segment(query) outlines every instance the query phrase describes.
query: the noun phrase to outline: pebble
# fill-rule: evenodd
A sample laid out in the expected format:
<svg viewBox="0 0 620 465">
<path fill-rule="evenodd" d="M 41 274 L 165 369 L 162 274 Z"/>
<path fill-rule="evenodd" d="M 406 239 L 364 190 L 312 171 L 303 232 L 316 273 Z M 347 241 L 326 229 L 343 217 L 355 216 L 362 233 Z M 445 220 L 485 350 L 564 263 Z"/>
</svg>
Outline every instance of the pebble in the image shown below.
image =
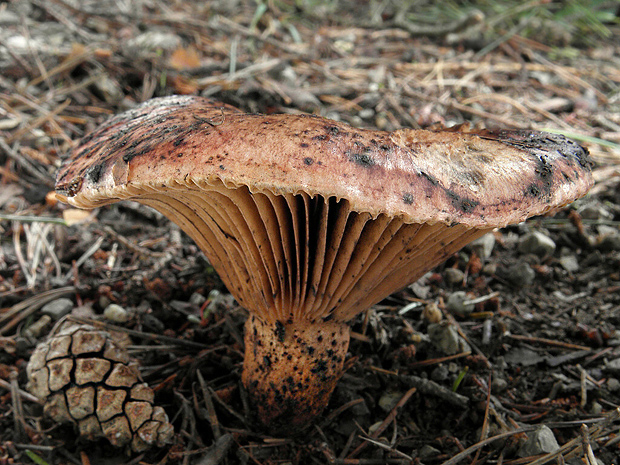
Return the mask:
<svg viewBox="0 0 620 465">
<path fill-rule="evenodd" d="M 446 305 L 447 310 L 454 314 L 465 315 L 474 311 L 475 305 L 468 302 L 471 300 L 468 296 L 466 292 L 462 291 L 458 291 L 449 295 L 447 300 Z"/>
<path fill-rule="evenodd" d="M 567 271 L 571 273 L 578 271 L 580 267 L 576 256 L 572 255 L 565 255 L 567 256 L 562 256 L 559 260 L 560 265 Z"/>
<path fill-rule="evenodd" d="M 528 434 L 528 438 L 524 445 L 520 449 L 518 455 L 523 458 L 537 455 L 545 453 L 551 453 L 557 451 L 560 447 L 551 429 L 544 425 L 532 432 Z"/>
<path fill-rule="evenodd" d="M 553 254 L 556 248 L 555 242 L 548 236 L 538 231 L 533 232 L 525 235 L 519 242 L 518 251 L 523 254 L 532 254 L 543 257 Z"/>
<path fill-rule="evenodd" d="M 41 318 L 27 328 L 24 334 L 31 337 L 38 338 L 46 327 L 51 323 L 52 319 L 49 315 L 42 315 Z"/>
<path fill-rule="evenodd" d="M 470 350 L 468 344 L 459 336 L 455 327 L 451 325 L 431 324 L 428 328 L 428 332 L 431 342 L 438 350 L 447 355 L 452 355 Z"/>
<path fill-rule="evenodd" d="M 449 373 L 449 371 L 446 365 L 442 364 L 441 364 L 432 370 L 432 371 L 430 375 L 431 380 L 432 380 L 439 383 L 443 382 L 448 379 Z"/>
<path fill-rule="evenodd" d="M 66 298 L 59 298 L 48 303 L 41 308 L 41 313 L 48 315 L 54 320 L 58 320 L 70 313 L 73 308 L 74 304 L 70 299 Z"/>
<path fill-rule="evenodd" d="M 142 316 L 142 323 L 145 329 L 145 330 L 159 334 L 163 332 L 166 328 L 165 324 L 151 313 L 147 313 Z"/>
<path fill-rule="evenodd" d="M 605 366 L 605 368 L 609 371 L 617 374 L 620 373 L 620 358 L 618 358 L 608 362 Z"/>
<path fill-rule="evenodd" d="M 528 286 L 532 284 L 535 278 L 535 272 L 529 264 L 525 262 L 521 262 L 513 266 L 508 269 L 507 279 L 515 286 L 518 287 L 523 287 Z"/>
<path fill-rule="evenodd" d="M 430 323 L 438 323 L 442 320 L 443 316 L 441 311 L 435 302 L 431 302 L 424 307 L 422 315 L 424 319 Z"/>
<path fill-rule="evenodd" d="M 496 240 L 493 233 L 488 233 L 483 236 L 470 243 L 469 246 L 470 249 L 476 252 L 479 257 L 486 260 L 490 258 L 495 245 Z"/>
<path fill-rule="evenodd" d="M 126 323 L 130 317 L 129 312 L 119 305 L 112 303 L 106 307 L 103 313 L 104 317 L 108 320 L 115 323 Z"/>
<path fill-rule="evenodd" d="M 464 272 L 457 268 L 447 268 L 444 272 L 445 281 L 451 285 L 462 283 L 464 279 Z"/>
<path fill-rule="evenodd" d="M 178 35 L 170 33 L 152 30 L 139 35 L 127 41 L 125 48 L 132 51 L 140 57 L 144 57 L 153 52 L 157 52 L 158 50 L 169 51 L 176 49 L 181 45 L 181 39 Z"/>
<path fill-rule="evenodd" d="M 403 396 L 403 392 L 393 391 L 386 392 L 379 398 L 378 403 L 379 407 L 385 412 L 389 412 L 393 409 Z"/>
<path fill-rule="evenodd" d="M 598 241 L 598 248 L 603 251 L 620 251 L 620 232 L 614 230 L 614 232 L 607 234 L 601 236 Z"/>
<path fill-rule="evenodd" d="M 488 276 L 490 276 L 495 275 L 498 266 L 497 263 L 489 262 L 491 263 L 488 263 L 483 266 L 482 273 Z"/>
<path fill-rule="evenodd" d="M 508 386 L 508 382 L 503 378 L 499 377 L 495 377 L 492 382 L 492 390 L 495 394 L 502 393 L 506 390 Z"/>
<path fill-rule="evenodd" d="M 202 306 L 207 299 L 202 294 L 195 292 L 193 293 L 192 293 L 189 299 L 189 303 L 198 307 Z"/>
<path fill-rule="evenodd" d="M 421 460 L 429 460 L 431 459 L 436 458 L 442 453 L 439 450 L 427 444 L 420 448 L 418 455 Z"/>
<path fill-rule="evenodd" d="M 613 378 L 609 377 L 606 383 L 607 385 L 607 389 L 612 392 L 619 392 L 620 390 L 620 382 L 617 378 Z"/>
<path fill-rule="evenodd" d="M 613 220 L 614 215 L 598 201 L 594 201 L 584 205 L 577 210 L 582 219 L 595 220 Z"/>
</svg>

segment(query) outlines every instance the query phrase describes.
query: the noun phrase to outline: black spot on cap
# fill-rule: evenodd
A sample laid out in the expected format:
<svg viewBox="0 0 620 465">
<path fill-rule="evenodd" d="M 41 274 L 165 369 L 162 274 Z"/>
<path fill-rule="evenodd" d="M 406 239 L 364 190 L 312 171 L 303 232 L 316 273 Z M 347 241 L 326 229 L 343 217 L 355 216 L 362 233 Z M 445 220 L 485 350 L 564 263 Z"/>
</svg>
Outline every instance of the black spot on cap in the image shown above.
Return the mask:
<svg viewBox="0 0 620 465">
<path fill-rule="evenodd" d="M 541 189 L 536 184 L 532 184 L 526 188 L 525 193 L 526 196 L 537 197 L 541 196 Z"/>
<path fill-rule="evenodd" d="M 462 197 L 450 190 L 446 190 L 446 194 L 450 199 L 454 207 L 460 210 L 465 213 L 468 213 L 474 210 L 474 208 L 480 203 L 474 200 Z"/>
<path fill-rule="evenodd" d="M 369 168 L 375 165 L 375 161 L 369 154 L 365 153 L 355 153 L 349 151 L 347 154 L 350 161 L 360 166 L 365 168 Z"/>
<path fill-rule="evenodd" d="M 89 168 L 85 174 L 88 179 L 94 184 L 98 183 L 100 179 L 105 167 L 105 163 L 101 163 L 99 164 L 93 165 L 93 166 Z"/>
<path fill-rule="evenodd" d="M 402 199 L 405 204 L 409 205 L 413 204 L 414 200 L 413 196 L 411 193 L 407 192 L 403 194 Z"/>
<path fill-rule="evenodd" d="M 314 162 L 313 158 L 309 157 L 305 157 L 304 159 L 304 163 L 309 166 L 313 164 Z"/>
</svg>

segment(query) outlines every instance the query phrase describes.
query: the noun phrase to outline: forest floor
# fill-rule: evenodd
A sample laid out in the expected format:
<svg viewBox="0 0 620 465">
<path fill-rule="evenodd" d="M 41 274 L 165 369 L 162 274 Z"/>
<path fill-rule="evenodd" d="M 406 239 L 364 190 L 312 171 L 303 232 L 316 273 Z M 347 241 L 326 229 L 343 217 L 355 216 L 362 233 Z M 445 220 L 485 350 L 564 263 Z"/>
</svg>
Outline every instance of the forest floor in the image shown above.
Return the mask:
<svg viewBox="0 0 620 465">
<path fill-rule="evenodd" d="M 579 33 L 571 19 L 488 11 L 449 9 L 440 16 L 428 3 L 418 16 L 394 10 L 391 2 L 232 1 L 212 2 L 21 0 L 0 3 L 0 463 L 106 464 L 409 464 L 620 464 L 620 145 L 620 27 L 609 23 L 602 32 Z M 235 302 L 192 241 L 166 218 L 138 204 L 124 203 L 81 213 L 54 200 L 54 180 L 62 156 L 100 122 L 151 97 L 174 94 L 206 95 L 254 113 L 314 113 L 357 126 L 387 130 L 469 122 L 475 126 L 546 130 L 568 135 L 590 150 L 596 184 L 589 194 L 552 217 L 540 217 L 491 233 L 480 247 L 467 247 L 416 283 L 382 301 L 352 322 L 353 335 L 344 374 L 325 412 L 302 438 L 272 437 L 253 421 L 240 381 L 246 312 Z M 26 364 L 36 345 L 48 336 L 55 320 L 65 316 L 132 333 L 131 353 L 175 428 L 174 444 L 129 457 L 103 439 L 94 443 L 77 437 L 72 425 L 59 425 L 43 417 L 41 403 L 27 393 Z M 462 292 L 477 302 L 473 311 L 459 312 L 447 304 Z M 114 302 L 129 320 L 123 323 L 104 318 L 103 310 Z M 440 340 L 427 329 L 438 318 L 446 330 Z M 65 297 L 71 302 L 57 314 L 44 306 L 61 307 Z M 533 236 L 543 243 L 543 249 L 527 245 Z M 548 9 L 547 2 L 530 2 L 531 8 Z"/>
</svg>

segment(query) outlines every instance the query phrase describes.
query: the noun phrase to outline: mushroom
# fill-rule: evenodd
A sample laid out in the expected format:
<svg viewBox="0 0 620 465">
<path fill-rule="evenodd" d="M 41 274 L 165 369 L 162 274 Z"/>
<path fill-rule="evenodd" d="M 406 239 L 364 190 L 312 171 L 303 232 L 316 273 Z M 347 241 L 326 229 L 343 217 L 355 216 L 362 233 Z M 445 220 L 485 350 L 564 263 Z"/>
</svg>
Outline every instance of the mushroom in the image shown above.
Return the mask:
<svg viewBox="0 0 620 465">
<path fill-rule="evenodd" d="M 82 139 L 63 162 L 57 177 L 56 191 L 60 199 L 76 207 L 94 208 L 128 198 L 153 207 L 179 225 L 199 245 L 231 293 L 250 314 L 245 327 L 245 355 L 242 380 L 264 424 L 293 431 L 306 425 L 324 409 L 342 372 L 349 341 L 349 321 L 365 309 L 412 282 L 470 242 L 493 229 L 553 211 L 586 194 L 592 183 L 588 151 L 562 136 L 530 131 L 453 129 L 449 130 L 398 130 L 391 132 L 360 129 L 317 116 L 247 114 L 221 102 L 190 96 L 156 98 L 115 117 Z"/>
</svg>

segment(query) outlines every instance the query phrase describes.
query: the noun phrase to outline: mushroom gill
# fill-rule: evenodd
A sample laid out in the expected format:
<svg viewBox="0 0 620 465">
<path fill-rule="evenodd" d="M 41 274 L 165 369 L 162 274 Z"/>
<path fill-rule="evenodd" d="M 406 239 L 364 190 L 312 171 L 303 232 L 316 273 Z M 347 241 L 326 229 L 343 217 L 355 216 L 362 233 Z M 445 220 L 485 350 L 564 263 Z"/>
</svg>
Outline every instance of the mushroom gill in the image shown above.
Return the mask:
<svg viewBox="0 0 620 465">
<path fill-rule="evenodd" d="M 412 282 L 468 243 L 490 230 L 457 224 L 450 227 L 443 224 L 407 224 L 401 219 L 381 214 L 374 218 L 368 213 L 355 212 L 347 200 L 300 194 L 251 193 L 247 187 L 226 188 L 220 182 L 206 183 L 197 182 L 198 186 L 170 187 L 140 197 L 139 201 L 156 209 L 178 224 L 196 242 L 240 304 L 250 312 L 245 329 L 245 351 L 243 381 L 253 399 L 263 422 L 275 428 L 305 425 L 323 409 L 341 374 L 349 342 L 349 320 L 386 296 Z"/>
</svg>

